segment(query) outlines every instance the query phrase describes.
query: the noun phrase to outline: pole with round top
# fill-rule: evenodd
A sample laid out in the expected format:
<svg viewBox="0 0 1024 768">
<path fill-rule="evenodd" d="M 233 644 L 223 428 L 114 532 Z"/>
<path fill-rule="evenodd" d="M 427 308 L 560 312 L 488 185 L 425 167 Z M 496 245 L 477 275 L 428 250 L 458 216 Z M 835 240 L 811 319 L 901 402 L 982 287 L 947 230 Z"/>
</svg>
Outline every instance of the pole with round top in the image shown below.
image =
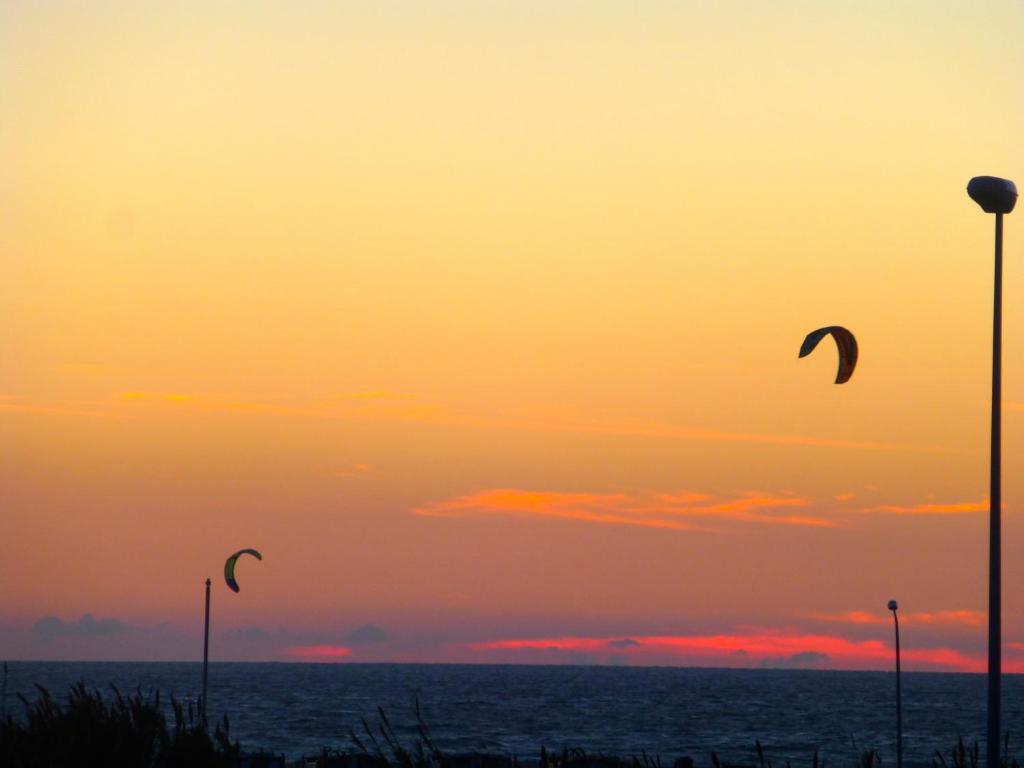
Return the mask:
<svg viewBox="0 0 1024 768">
<path fill-rule="evenodd" d="M 902 768 L 903 762 L 901 684 L 900 651 L 899 625 L 897 613 L 898 605 L 896 600 L 889 600 L 887 608 L 893 613 L 895 632 L 896 687 L 897 729 L 897 768 Z"/>
<path fill-rule="evenodd" d="M 202 681 L 202 696 L 200 704 L 200 716 L 204 729 L 206 725 L 208 670 L 209 646 L 210 608 L 210 597 L 211 581 L 208 577 L 205 582 L 205 607 L 204 630 L 203 658 Z"/>
<path fill-rule="evenodd" d="M 1003 215 L 1012 212 L 1018 195 L 1015 184 L 1010 180 L 989 176 L 979 176 L 971 179 L 967 187 L 968 195 L 987 213 L 995 213 L 995 255 L 993 319 L 990 478 L 989 568 L 987 709 L 986 760 L 988 768 L 1000 768 L 1001 648 L 1001 362 L 1002 332 L 1002 255 Z"/>
</svg>

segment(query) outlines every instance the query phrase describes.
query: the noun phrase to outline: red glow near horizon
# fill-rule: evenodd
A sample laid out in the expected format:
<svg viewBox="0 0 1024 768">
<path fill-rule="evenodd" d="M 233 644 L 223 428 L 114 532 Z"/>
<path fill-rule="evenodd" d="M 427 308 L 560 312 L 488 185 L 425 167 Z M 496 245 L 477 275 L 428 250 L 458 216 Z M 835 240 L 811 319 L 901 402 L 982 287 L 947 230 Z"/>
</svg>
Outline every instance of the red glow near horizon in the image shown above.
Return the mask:
<svg viewBox="0 0 1024 768">
<path fill-rule="evenodd" d="M 352 654 L 351 649 L 344 646 L 330 645 L 315 645 L 311 646 L 299 646 L 287 648 L 282 651 L 282 655 L 290 658 L 308 662 L 318 662 L 325 663 L 342 661 Z"/>
<path fill-rule="evenodd" d="M 765 630 L 747 633 L 703 635 L 638 636 L 612 638 L 564 637 L 529 639 L 512 639 L 475 643 L 465 647 L 478 652 L 512 651 L 519 652 L 568 651 L 622 657 L 634 663 L 654 663 L 668 657 L 681 663 L 702 666 L 758 666 L 764 663 L 773 663 L 841 669 L 890 669 L 894 659 L 894 651 L 889 641 L 873 640 L 856 641 L 832 635 Z M 966 672 L 980 672 L 985 670 L 985 657 L 968 655 L 951 648 L 903 648 L 902 659 L 919 668 Z M 1009 663 L 1007 671 L 1024 670 L 1024 665 Z"/>
</svg>

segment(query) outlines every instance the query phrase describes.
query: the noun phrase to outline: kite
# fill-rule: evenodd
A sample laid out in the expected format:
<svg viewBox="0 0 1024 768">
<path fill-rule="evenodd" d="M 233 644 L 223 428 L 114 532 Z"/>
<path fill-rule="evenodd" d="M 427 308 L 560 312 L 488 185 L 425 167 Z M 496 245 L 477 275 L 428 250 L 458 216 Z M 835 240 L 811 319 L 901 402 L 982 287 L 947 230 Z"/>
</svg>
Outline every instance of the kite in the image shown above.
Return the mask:
<svg viewBox="0 0 1024 768">
<path fill-rule="evenodd" d="M 816 347 L 822 338 L 829 334 L 833 336 L 837 346 L 839 355 L 839 364 L 835 384 L 841 384 L 849 380 L 852 375 L 857 362 L 858 354 L 858 346 L 855 338 L 849 330 L 840 326 L 828 326 L 816 330 L 808 334 L 800 348 L 799 357 L 804 357 L 810 354 Z"/>
<path fill-rule="evenodd" d="M 263 560 L 261 555 L 256 549 L 246 548 L 238 551 L 231 555 L 225 562 L 224 574 L 227 585 L 234 592 L 239 592 L 239 587 L 234 574 L 236 562 L 241 555 L 246 554 L 252 555 L 259 560 Z"/>
</svg>

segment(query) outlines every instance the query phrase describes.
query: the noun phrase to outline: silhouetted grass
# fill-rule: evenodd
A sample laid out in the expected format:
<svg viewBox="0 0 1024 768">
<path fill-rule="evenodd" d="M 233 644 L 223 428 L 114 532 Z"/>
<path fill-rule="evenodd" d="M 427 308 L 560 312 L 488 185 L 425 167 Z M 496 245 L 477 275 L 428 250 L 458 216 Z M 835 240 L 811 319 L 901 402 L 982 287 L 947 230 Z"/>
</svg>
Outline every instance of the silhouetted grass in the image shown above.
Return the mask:
<svg viewBox="0 0 1024 768">
<path fill-rule="evenodd" d="M 25 707 L 25 719 L 16 719 L 8 713 L 0 722 L 0 764 L 6 768 L 47 768 L 59 766 L 101 766 L 113 768 L 225 768 L 238 766 L 239 747 L 229 742 L 227 717 L 217 726 L 211 735 L 190 704 L 187 710 L 173 698 L 174 725 L 169 727 L 161 707 L 159 693 L 145 699 L 140 693 L 126 697 L 115 688 L 109 700 L 80 683 L 72 687 L 66 706 L 58 703 L 46 688 L 37 685 L 38 697 L 32 702 L 18 695 Z"/>
<path fill-rule="evenodd" d="M 933 768 L 977 768 L 981 765 L 979 744 L 976 740 L 969 749 L 961 736 L 956 744 L 950 750 L 950 759 L 948 763 L 940 751 L 936 751 L 932 760 Z M 1010 733 L 1005 733 L 1000 762 L 1001 768 L 1020 768 L 1019 762 L 1010 755 Z"/>
</svg>

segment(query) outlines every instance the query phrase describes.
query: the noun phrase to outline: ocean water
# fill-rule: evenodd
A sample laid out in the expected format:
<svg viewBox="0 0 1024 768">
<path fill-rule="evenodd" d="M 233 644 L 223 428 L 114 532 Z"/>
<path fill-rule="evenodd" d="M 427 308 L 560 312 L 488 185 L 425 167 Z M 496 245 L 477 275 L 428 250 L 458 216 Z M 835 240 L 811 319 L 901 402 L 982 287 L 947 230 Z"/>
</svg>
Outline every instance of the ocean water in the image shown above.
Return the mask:
<svg viewBox="0 0 1024 768">
<path fill-rule="evenodd" d="M 495 752 L 535 760 L 543 744 L 549 751 L 580 747 L 590 753 L 659 756 L 666 766 L 679 756 L 691 756 L 699 766 L 709 765 L 712 750 L 724 761 L 753 764 L 755 738 L 775 765 L 809 765 L 816 749 L 827 766 L 853 766 L 859 749 L 877 749 L 885 765 L 895 765 L 895 677 L 893 673 L 792 670 L 758 670 L 563 666 L 237 663 L 211 663 L 209 675 L 209 720 L 229 714 L 231 735 L 247 750 L 265 748 L 294 758 L 326 748 L 355 751 L 349 732 L 362 733 L 364 719 L 374 727 L 380 706 L 405 745 L 412 746 L 417 738 L 415 701 L 436 745 L 445 752 Z M 981 675 L 924 673 L 903 673 L 904 762 L 908 766 L 930 766 L 936 749 L 947 753 L 959 736 L 985 744 L 985 677 Z M 24 709 L 16 694 L 34 698 L 37 683 L 64 699 L 72 683 L 82 681 L 104 693 L 113 685 L 126 692 L 159 690 L 163 696 L 192 697 L 201 689 L 201 663 L 163 663 L 10 662 L 7 686 L 6 709 L 16 716 Z M 1010 730 L 1010 754 L 1024 759 L 1024 676 L 1004 677 L 1004 730 Z"/>
</svg>

